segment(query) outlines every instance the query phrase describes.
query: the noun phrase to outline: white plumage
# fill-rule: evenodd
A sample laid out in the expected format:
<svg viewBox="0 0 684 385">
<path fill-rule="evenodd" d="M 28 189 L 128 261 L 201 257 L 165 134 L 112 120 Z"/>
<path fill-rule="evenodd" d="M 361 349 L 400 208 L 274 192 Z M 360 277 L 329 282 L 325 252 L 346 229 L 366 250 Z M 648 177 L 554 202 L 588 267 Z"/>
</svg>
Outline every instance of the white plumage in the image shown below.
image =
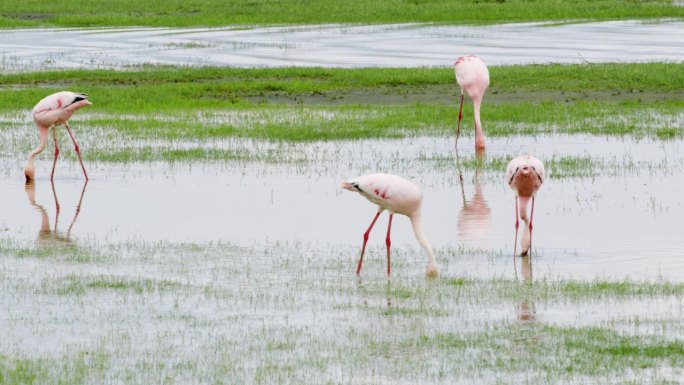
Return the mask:
<svg viewBox="0 0 684 385">
<path fill-rule="evenodd" d="M 506 169 L 505 181 L 515 193 L 516 217 L 515 227 L 516 231 L 515 241 L 517 247 L 517 235 L 519 223 L 519 216 L 525 224 L 521 241 L 522 255 L 526 255 L 531 248 L 531 242 L 533 225 L 532 224 L 534 209 L 535 197 L 537 192 L 546 179 L 546 173 L 543 163 L 538 159 L 529 155 L 519 156 L 510 161 Z M 531 210 L 528 220 L 527 210 L 527 206 L 530 200 L 532 200 Z"/>
<path fill-rule="evenodd" d="M 462 110 L 464 95 L 464 90 L 473 101 L 475 128 L 475 146 L 476 150 L 481 150 L 485 148 L 485 139 L 480 118 L 480 107 L 484 94 L 490 83 L 489 73 L 484 61 L 473 55 L 459 57 L 454 64 L 454 69 L 457 82 L 461 89 L 461 93 L 456 136 L 456 144 L 460 135 L 460 127 L 462 116 Z"/>
<path fill-rule="evenodd" d="M 37 155 L 43 151 L 47 144 L 48 131 L 52 128 L 55 151 L 51 176 L 51 181 L 54 177 L 54 172 L 59 152 L 56 131 L 57 126 L 64 125 L 73 143 L 86 180 L 87 182 L 88 178 L 80 153 L 79 147 L 71 130 L 68 124 L 68 120 L 77 109 L 92 104 L 87 99 L 87 94 L 64 91 L 49 95 L 38 102 L 34 107 L 32 111 L 33 119 L 39 131 L 39 136 L 40 142 L 38 147 L 29 154 L 24 170 L 27 183 L 35 178 L 35 164 L 34 160 Z"/>
<path fill-rule="evenodd" d="M 364 234 L 364 240 L 357 270 L 359 276 L 361 268 L 366 245 L 370 232 L 381 212 L 385 210 L 390 211 L 390 215 L 386 240 L 387 250 L 387 272 L 390 277 L 390 237 L 392 218 L 395 213 L 408 216 L 411 221 L 415 236 L 427 255 L 428 261 L 427 274 L 433 276 L 437 274 L 437 268 L 432 247 L 424 236 L 421 224 L 421 218 L 422 192 L 415 184 L 399 176 L 388 174 L 373 174 L 352 179 L 341 184 L 342 188 L 359 193 L 367 199 L 378 206 L 378 210 L 371 224 Z"/>
</svg>

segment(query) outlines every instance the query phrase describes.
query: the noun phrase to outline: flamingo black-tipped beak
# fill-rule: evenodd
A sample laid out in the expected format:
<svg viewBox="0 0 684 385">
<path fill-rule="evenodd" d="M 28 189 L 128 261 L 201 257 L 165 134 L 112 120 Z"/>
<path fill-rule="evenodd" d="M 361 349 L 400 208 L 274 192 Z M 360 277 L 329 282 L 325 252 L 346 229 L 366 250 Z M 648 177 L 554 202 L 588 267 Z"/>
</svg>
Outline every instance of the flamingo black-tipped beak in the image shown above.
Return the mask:
<svg viewBox="0 0 684 385">
<path fill-rule="evenodd" d="M 353 185 L 349 182 L 345 181 L 340 184 L 340 188 L 342 188 L 351 191 L 357 191 Z"/>
</svg>

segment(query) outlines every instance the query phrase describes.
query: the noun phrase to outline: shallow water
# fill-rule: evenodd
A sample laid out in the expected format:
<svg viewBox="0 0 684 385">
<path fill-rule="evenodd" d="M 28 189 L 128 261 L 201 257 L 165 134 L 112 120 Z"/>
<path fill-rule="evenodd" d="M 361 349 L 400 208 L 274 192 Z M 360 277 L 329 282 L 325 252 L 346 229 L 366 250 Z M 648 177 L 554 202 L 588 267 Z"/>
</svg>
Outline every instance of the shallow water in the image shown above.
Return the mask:
<svg viewBox="0 0 684 385">
<path fill-rule="evenodd" d="M 453 153 L 453 138 L 420 137 L 406 139 L 376 140 L 354 141 L 288 144 L 288 151 L 311 160 L 283 164 L 246 161 L 207 164 L 173 165 L 158 163 L 127 165 L 87 164 L 91 181 L 84 187 L 77 161 L 60 159 L 54 189 L 47 178 L 51 164 L 47 156 L 39 162 L 35 192 L 25 188 L 20 171 L 7 169 L 0 178 L 0 213 L 0 237 L 28 245 L 51 239 L 66 242 L 102 245 L 130 242 L 177 242 L 190 243 L 227 242 L 241 246 L 292 242 L 310 245 L 314 253 L 319 249 L 338 248 L 354 250 L 348 261 L 351 273 L 364 230 L 371 221 L 375 208 L 361 197 L 337 188 L 341 180 L 380 169 L 408 177 L 424 188 L 423 218 L 426 234 L 436 248 L 438 261 L 450 274 L 487 277 L 513 277 L 520 273 L 513 269 L 514 197 L 503 181 L 503 170 L 463 170 L 465 180 L 461 186 Z M 536 200 L 534 223 L 534 277 L 561 278 L 612 278 L 684 280 L 684 242 L 679 225 L 684 209 L 680 195 L 684 164 L 684 141 L 657 141 L 607 137 L 558 135 L 538 137 L 489 138 L 487 158 L 508 157 L 521 152 L 532 152 L 545 161 L 560 156 L 589 157 L 599 162 L 599 169 L 586 170 L 577 177 L 554 178 L 552 169 Z M 413 236 L 408 219 L 398 216 L 393 224 L 392 243 L 411 267 L 395 270 L 399 275 L 420 275 L 425 259 Z M 374 276 L 382 270 L 387 217 L 383 215 L 370 237 L 368 263 Z M 224 144 L 258 151 L 271 145 L 245 140 Z M 473 157 L 469 137 L 460 144 L 463 160 Z M 55 233 L 55 194 L 61 206 Z M 80 214 L 71 225 L 80 201 Z"/>
<path fill-rule="evenodd" d="M 535 210 L 534 252 L 531 258 L 513 259 L 513 195 L 503 182 L 503 170 L 463 168 L 464 185 L 460 185 L 452 137 L 419 137 L 402 139 L 292 143 L 231 139 L 214 144 L 225 151 L 244 150 L 248 156 L 235 161 L 184 164 L 164 163 L 115 164 L 88 162 L 87 147 L 82 147 L 91 181 L 84 187 L 79 165 L 65 145 L 53 187 L 48 178 L 51 164 L 48 153 L 39 158 L 35 186 L 25 187 L 21 173 L 22 160 L 10 150 L 0 168 L 0 355 L 7 357 L 9 367 L 75 384 L 74 371 L 87 378 L 82 383 L 160 383 L 171 377 L 177 383 L 279 383 L 543 383 L 612 382 L 665 383 L 682 377 L 675 358 L 634 353 L 606 368 L 581 358 L 615 346 L 655 353 L 684 338 L 682 294 L 619 294 L 591 290 L 575 295 L 556 288 L 545 294 L 544 287 L 559 280 L 596 278 L 683 281 L 680 187 L 684 166 L 684 140 L 660 141 L 577 135 L 556 136 L 489 138 L 487 157 L 497 159 L 528 150 L 548 162 L 556 156 L 592 157 L 607 169 L 580 169 L 575 177 L 551 174 L 540 191 Z M 384 216 L 371 236 L 360 281 L 353 278 L 362 236 L 375 211 L 361 196 L 337 188 L 343 178 L 382 169 L 410 177 L 424 189 L 424 231 L 435 246 L 442 278 L 424 279 L 425 258 L 412 235 L 407 219 L 399 216 L 393 222 L 393 280 L 385 281 Z M 460 142 L 462 164 L 473 161 L 471 137 Z M 266 151 L 276 154 L 268 163 L 253 155 Z M 16 142 L 19 130 L 8 128 L 7 139 Z M 460 280 L 464 277 L 506 278 L 502 280 Z M 608 342 L 590 337 L 600 331 Z"/>
<path fill-rule="evenodd" d="M 684 22 L 673 20 L 656 21 L 617 21 L 561 24 L 555 23 L 526 23 L 483 26 L 447 26 L 418 24 L 293 26 L 260 28 L 110 28 L 88 29 L 30 29 L 0 30 L 0 69 L 7 71 L 20 71 L 65 68 L 119 68 L 130 65 L 159 64 L 202 66 L 272 67 L 288 66 L 373 67 L 451 66 L 455 58 L 464 54 L 475 54 L 485 58 L 488 64 L 497 65 L 540 63 L 560 63 L 666 61 L 681 62 L 684 58 Z"/>
</svg>

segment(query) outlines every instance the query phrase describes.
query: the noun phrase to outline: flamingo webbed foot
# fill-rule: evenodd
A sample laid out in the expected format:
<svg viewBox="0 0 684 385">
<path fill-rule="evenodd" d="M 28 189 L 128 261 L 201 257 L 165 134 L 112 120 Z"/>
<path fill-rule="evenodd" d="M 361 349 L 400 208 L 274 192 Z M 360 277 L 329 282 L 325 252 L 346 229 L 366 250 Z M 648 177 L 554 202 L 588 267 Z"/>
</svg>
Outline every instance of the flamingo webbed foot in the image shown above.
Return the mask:
<svg viewBox="0 0 684 385">
<path fill-rule="evenodd" d="M 428 265 L 427 269 L 426 270 L 426 275 L 431 278 L 434 278 L 438 276 L 438 269 L 436 265 Z"/>
</svg>

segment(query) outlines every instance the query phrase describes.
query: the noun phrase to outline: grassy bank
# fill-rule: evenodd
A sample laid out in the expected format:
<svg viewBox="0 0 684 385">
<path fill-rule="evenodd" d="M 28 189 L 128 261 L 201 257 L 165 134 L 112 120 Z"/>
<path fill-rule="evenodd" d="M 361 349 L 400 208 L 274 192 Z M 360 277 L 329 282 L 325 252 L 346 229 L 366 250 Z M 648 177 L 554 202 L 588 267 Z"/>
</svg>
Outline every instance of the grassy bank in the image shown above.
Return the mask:
<svg viewBox="0 0 684 385">
<path fill-rule="evenodd" d="M 2 90 L 0 109 L 20 108 L 33 103 L 36 98 L 51 90 L 78 88 L 96 90 L 113 99 L 107 101 L 108 108 L 152 107 L 161 108 L 186 107 L 192 105 L 200 107 L 233 104 L 242 100 L 275 103 L 285 102 L 314 104 L 318 101 L 327 104 L 391 104 L 427 101 L 450 103 L 458 92 L 453 70 L 449 68 L 362 68 L 358 69 L 298 68 L 248 69 L 215 67 L 199 68 L 169 67 L 141 67 L 126 71 L 98 70 L 73 70 L 9 74 L 0 78 Z M 666 63 L 644 63 L 638 64 L 540 65 L 490 67 L 491 83 L 487 93 L 487 100 L 506 100 L 505 96 L 523 91 L 548 93 L 540 96 L 566 99 L 565 93 L 589 93 L 588 97 L 614 100 L 639 99 L 639 93 L 680 93 L 684 86 L 684 64 Z M 358 97 L 345 99 L 345 93 Z M 532 95 L 525 100 L 540 99 Z"/>
<path fill-rule="evenodd" d="M 302 141 L 394 137 L 423 134 L 445 134 L 453 131 L 459 92 L 451 69 L 314 69 L 292 68 L 281 69 L 179 68 L 151 67 L 136 71 L 65 71 L 6 75 L 0 81 L 0 113 L 4 116 L 0 125 L 8 127 L 31 127 L 31 122 L 24 114 L 44 95 L 65 89 L 88 93 L 94 105 L 76 114 L 71 122 L 86 131 L 101 131 L 120 140 L 189 140 L 223 139 L 235 137 Z M 684 107 L 681 91 L 684 87 L 684 64 L 642 64 L 560 65 L 491 67 L 492 84 L 486 95 L 481 117 L 488 136 L 504 136 L 516 134 L 578 133 L 645 136 L 663 139 L 681 137 L 681 112 Z M 465 135 L 471 135 L 472 109 L 469 100 L 464 108 Z M 181 156 L 208 156 L 204 151 L 180 151 Z M 104 161 L 128 157 L 124 154 L 102 154 Z M 132 157 L 143 160 L 148 157 L 144 151 Z"/>
<path fill-rule="evenodd" d="M 15 0 L 5 0 L 0 5 L 0 27 L 64 26 L 69 27 L 96 26 L 217 26 L 239 24 L 284 24 L 433 22 L 455 24 L 466 24 L 578 19 L 593 20 L 643 18 L 684 17 L 684 8 L 675 6 L 668 0 L 631 1 L 621 0 L 585 0 L 569 2 L 554 0 L 527 1 L 521 0 L 495 1 L 465 0 L 456 1 L 440 0 L 416 1 L 378 1 L 354 0 L 341 2 L 328 0 L 316 0 L 303 3 L 295 0 L 246 2 L 237 0 L 171 1 L 154 0 L 145 2 L 125 0 L 115 2 L 78 0 L 66 2 L 31 2 Z"/>
</svg>

